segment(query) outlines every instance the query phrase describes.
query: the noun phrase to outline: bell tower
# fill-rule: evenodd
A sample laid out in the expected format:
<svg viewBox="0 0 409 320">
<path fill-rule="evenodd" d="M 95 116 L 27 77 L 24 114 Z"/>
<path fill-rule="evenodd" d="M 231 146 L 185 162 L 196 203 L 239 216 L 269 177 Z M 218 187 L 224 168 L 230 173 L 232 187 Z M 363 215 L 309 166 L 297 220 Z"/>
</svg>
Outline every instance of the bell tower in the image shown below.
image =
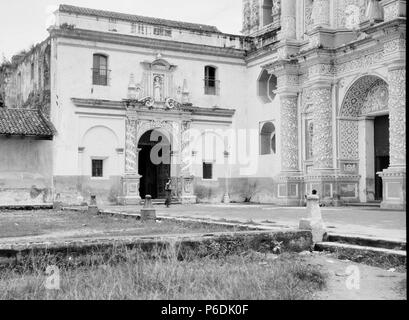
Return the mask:
<svg viewBox="0 0 409 320">
<path fill-rule="evenodd" d="M 251 36 L 255 34 L 264 29 L 268 29 L 268 26 L 279 24 L 280 16 L 280 4 L 281 0 L 243 0 L 243 28 L 242 33 L 247 36 Z"/>
</svg>

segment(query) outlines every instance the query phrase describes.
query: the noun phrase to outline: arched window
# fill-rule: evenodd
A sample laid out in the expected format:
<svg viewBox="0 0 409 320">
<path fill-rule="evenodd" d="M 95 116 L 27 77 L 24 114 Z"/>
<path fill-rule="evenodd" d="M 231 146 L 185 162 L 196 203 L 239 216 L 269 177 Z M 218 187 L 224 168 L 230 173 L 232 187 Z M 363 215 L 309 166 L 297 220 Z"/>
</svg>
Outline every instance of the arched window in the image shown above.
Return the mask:
<svg viewBox="0 0 409 320">
<path fill-rule="evenodd" d="M 263 155 L 276 154 L 276 132 L 274 124 L 271 122 L 266 122 L 262 127 L 260 134 L 260 154 Z"/>
<path fill-rule="evenodd" d="M 215 67 L 211 66 L 205 66 L 204 74 L 205 95 L 219 95 L 219 82 L 217 79 L 217 70 Z"/>
<path fill-rule="evenodd" d="M 276 95 L 275 92 L 277 88 L 277 78 L 274 74 L 270 74 L 265 70 L 263 70 L 258 80 L 258 95 L 263 103 L 269 103 L 273 101 Z"/>
<path fill-rule="evenodd" d="M 309 160 L 313 159 L 313 143 L 314 127 L 313 123 L 311 120 L 307 120 L 306 125 L 306 160 Z"/>
<path fill-rule="evenodd" d="M 104 55 L 100 54 L 94 54 L 93 57 L 93 85 L 107 86 L 108 84 L 108 57 Z"/>
</svg>

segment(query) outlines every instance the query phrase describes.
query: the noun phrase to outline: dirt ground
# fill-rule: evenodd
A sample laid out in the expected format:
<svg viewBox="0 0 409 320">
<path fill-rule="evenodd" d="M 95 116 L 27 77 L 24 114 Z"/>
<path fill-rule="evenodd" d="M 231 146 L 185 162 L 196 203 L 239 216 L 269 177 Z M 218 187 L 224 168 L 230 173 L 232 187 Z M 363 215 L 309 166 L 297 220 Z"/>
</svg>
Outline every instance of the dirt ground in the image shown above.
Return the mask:
<svg viewBox="0 0 409 320">
<path fill-rule="evenodd" d="M 0 243 L 26 241 L 37 241 L 55 239 L 59 239 L 63 240 L 67 239 L 90 238 L 124 236 L 138 236 L 168 234 L 177 234 L 198 233 L 219 232 L 231 230 L 225 227 L 215 225 L 189 224 L 178 222 L 167 221 L 162 223 L 143 223 L 133 218 L 119 218 L 101 215 L 92 215 L 85 213 L 69 211 L 38 210 L 34 211 L 0 211 Z"/>
<path fill-rule="evenodd" d="M 306 261 L 311 264 L 320 266 L 324 272 L 328 273 L 327 288 L 316 296 L 316 299 L 323 300 L 407 300 L 406 287 L 406 273 L 399 273 L 365 265 L 333 258 L 331 254 L 319 253 L 314 253 L 305 257 Z"/>
<path fill-rule="evenodd" d="M 116 218 L 109 216 L 95 216 L 82 213 L 69 211 L 57 212 L 50 210 L 41 210 L 39 211 L 0 211 L 0 243 L 10 243 L 53 240 L 79 239 L 94 238 L 110 236 L 126 236 L 198 233 L 202 233 L 226 231 L 227 229 L 220 226 L 196 225 L 187 225 L 183 223 L 175 222 L 144 224 L 133 219 Z M 317 294 L 316 299 L 331 300 L 406 300 L 406 274 L 390 271 L 342 260 L 336 259 L 329 254 L 319 253 L 303 253 L 304 257 L 308 263 L 321 267 L 323 272 L 328 273 L 328 282 L 327 289 Z M 351 284 L 351 274 L 358 275 Z M 350 289 L 346 284 L 350 283 Z"/>
</svg>

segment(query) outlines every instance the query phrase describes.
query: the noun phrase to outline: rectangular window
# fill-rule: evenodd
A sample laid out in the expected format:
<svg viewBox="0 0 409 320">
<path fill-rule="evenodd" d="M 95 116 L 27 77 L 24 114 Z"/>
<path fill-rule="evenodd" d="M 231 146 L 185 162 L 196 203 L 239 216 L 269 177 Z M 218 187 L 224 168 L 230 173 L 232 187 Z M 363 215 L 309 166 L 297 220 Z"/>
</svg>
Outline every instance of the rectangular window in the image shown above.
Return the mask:
<svg viewBox="0 0 409 320">
<path fill-rule="evenodd" d="M 138 25 L 138 33 L 141 34 L 145 34 L 145 29 L 144 25 Z"/>
<path fill-rule="evenodd" d="M 165 36 L 171 37 L 172 33 L 173 32 L 169 29 L 165 29 L 162 27 L 155 27 L 154 30 L 154 35 Z"/>
<path fill-rule="evenodd" d="M 218 91 L 219 81 L 217 81 L 216 74 L 216 68 L 210 66 L 206 66 L 205 69 L 205 80 L 204 78 L 205 86 L 205 95 L 219 95 Z"/>
<path fill-rule="evenodd" d="M 103 160 L 92 160 L 92 177 L 103 177 Z"/>
<path fill-rule="evenodd" d="M 98 54 L 93 55 L 93 84 L 96 85 L 107 86 L 108 84 L 108 63 L 107 65 L 108 60 L 106 56 Z"/>
<path fill-rule="evenodd" d="M 131 28 L 131 33 L 136 33 L 136 24 L 134 23 L 132 23 Z"/>
<path fill-rule="evenodd" d="M 213 178 L 213 164 L 211 163 L 205 163 L 204 161 L 203 166 L 203 179 L 208 180 L 214 179 Z"/>
</svg>

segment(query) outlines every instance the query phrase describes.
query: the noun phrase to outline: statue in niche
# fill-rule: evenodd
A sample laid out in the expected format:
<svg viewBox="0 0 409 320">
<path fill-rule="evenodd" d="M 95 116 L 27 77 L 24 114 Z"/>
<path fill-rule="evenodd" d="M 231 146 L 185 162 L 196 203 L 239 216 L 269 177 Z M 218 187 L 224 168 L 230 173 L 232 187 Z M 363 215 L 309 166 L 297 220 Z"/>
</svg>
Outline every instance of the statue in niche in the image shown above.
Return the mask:
<svg viewBox="0 0 409 320">
<path fill-rule="evenodd" d="M 155 76 L 154 79 L 154 91 L 153 89 L 154 96 L 154 100 L 157 101 L 162 101 L 163 93 L 162 78 L 159 76 Z"/>
</svg>

